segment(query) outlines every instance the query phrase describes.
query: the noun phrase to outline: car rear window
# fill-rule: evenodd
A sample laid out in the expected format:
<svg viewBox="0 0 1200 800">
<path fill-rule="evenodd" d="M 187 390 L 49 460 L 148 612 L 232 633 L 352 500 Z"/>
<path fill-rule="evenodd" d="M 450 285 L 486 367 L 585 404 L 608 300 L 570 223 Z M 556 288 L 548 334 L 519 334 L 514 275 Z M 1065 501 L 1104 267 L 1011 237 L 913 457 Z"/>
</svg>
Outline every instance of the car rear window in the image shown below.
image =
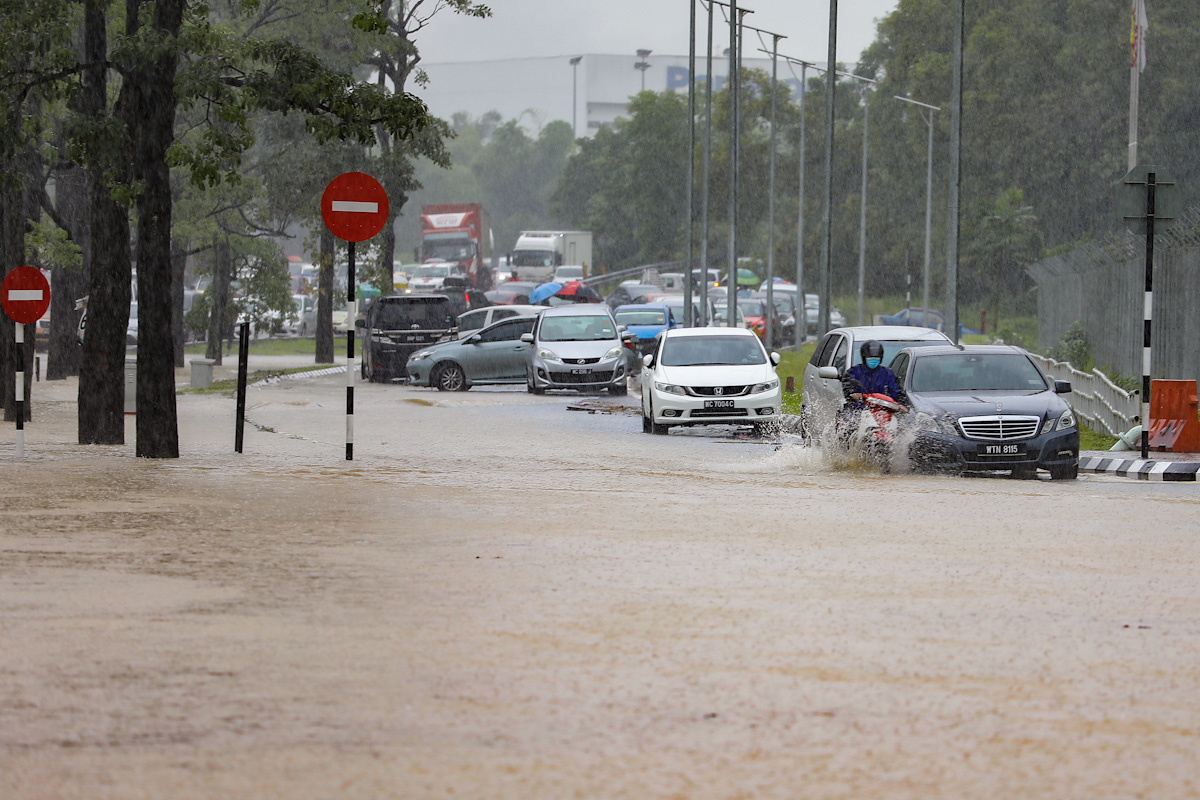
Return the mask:
<svg viewBox="0 0 1200 800">
<path fill-rule="evenodd" d="M 643 326 L 667 325 L 666 312 L 656 309 L 634 310 L 620 311 L 615 314 L 616 319 L 619 324 Z"/>
<path fill-rule="evenodd" d="M 414 329 L 445 329 L 452 326 L 452 315 L 449 301 L 441 297 L 424 299 L 410 299 L 400 302 L 384 302 L 379 305 L 374 320 L 373 327 L 383 330 Z"/>
</svg>

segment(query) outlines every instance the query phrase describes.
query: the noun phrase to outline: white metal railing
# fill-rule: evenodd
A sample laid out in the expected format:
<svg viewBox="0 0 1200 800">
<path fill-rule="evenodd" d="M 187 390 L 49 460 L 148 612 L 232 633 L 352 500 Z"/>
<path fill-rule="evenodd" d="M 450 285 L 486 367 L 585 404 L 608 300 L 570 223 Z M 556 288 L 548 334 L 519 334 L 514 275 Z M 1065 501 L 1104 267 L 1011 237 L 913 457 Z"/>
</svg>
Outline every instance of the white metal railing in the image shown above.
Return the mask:
<svg viewBox="0 0 1200 800">
<path fill-rule="evenodd" d="M 1140 415 L 1140 400 L 1138 391 L 1128 392 L 1116 385 L 1101 370 L 1095 369 L 1089 373 L 1077 370 L 1069 362 L 1061 362 L 1035 354 L 1030 354 L 1052 379 L 1070 381 L 1073 387 L 1069 402 L 1074 412 L 1092 429 L 1110 435 L 1118 436 L 1136 425 L 1134 418 Z"/>
</svg>

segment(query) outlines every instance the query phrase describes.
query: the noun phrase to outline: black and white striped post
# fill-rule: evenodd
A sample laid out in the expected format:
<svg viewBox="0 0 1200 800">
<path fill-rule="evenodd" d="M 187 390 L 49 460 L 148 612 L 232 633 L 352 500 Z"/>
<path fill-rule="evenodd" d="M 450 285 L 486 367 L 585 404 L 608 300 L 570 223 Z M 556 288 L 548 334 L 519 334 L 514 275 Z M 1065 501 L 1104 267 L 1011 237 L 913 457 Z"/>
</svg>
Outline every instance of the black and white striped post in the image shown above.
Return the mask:
<svg viewBox="0 0 1200 800">
<path fill-rule="evenodd" d="M 346 460 L 353 460 L 353 424 L 354 402 L 356 298 L 355 243 L 369 239 L 381 232 L 389 217 L 389 201 L 385 190 L 378 180 L 364 173 L 350 172 L 338 176 L 328 184 L 322 196 L 321 205 L 323 219 L 331 233 L 348 243 L 347 302 L 347 385 L 346 408 Z"/>
<path fill-rule="evenodd" d="M 24 455 L 25 383 L 24 376 L 25 361 L 24 334 L 25 325 L 19 322 L 14 323 L 16 351 L 15 370 L 15 391 L 14 395 L 16 416 L 16 456 L 21 459 Z"/>
<path fill-rule="evenodd" d="M 1147 174 L 1146 183 L 1146 244 L 1144 290 L 1141 420 L 1142 425 L 1141 448 L 1141 459 L 1148 459 L 1149 451 L 1150 419 L 1151 371 L 1153 299 L 1153 262 L 1156 206 L 1156 172 L 1152 171 Z"/>
<path fill-rule="evenodd" d="M 14 394 L 16 418 L 16 457 L 24 457 L 24 429 L 26 396 L 25 391 L 25 326 L 35 324 L 48 309 L 50 302 L 50 285 L 40 270 L 29 266 L 20 266 L 11 270 L 0 283 L 0 306 L 14 323 L 15 355 L 15 389 Z"/>
</svg>

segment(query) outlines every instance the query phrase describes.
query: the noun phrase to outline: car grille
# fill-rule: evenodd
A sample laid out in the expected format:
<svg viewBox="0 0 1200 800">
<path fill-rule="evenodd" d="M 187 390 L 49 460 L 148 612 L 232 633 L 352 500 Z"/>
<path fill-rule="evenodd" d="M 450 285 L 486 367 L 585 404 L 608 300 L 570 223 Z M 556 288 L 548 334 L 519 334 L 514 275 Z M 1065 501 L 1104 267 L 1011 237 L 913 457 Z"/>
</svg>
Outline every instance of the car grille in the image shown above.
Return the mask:
<svg viewBox="0 0 1200 800">
<path fill-rule="evenodd" d="M 686 391 L 692 396 L 705 397 L 734 397 L 747 394 L 749 386 L 743 385 L 738 386 L 733 386 L 711 387 L 706 386 L 686 387 Z"/>
<path fill-rule="evenodd" d="M 1041 421 L 1040 417 L 1001 415 L 981 417 L 964 417 L 957 421 L 964 436 L 971 439 L 990 441 L 1002 441 L 1031 438 L 1037 434 Z"/>
<path fill-rule="evenodd" d="M 748 416 L 748 410 L 744 408 L 730 408 L 726 409 L 693 409 L 689 415 L 692 418 L 729 417 L 743 417 Z"/>
<path fill-rule="evenodd" d="M 578 365 L 586 365 L 598 363 L 601 359 L 597 358 L 586 358 L 570 359 L 564 358 L 562 363 Z"/>
<path fill-rule="evenodd" d="M 612 381 L 613 375 L 613 371 L 610 370 L 606 371 L 594 371 L 584 375 L 559 372 L 549 372 L 549 377 L 552 382 L 559 384 L 606 384 Z"/>
</svg>

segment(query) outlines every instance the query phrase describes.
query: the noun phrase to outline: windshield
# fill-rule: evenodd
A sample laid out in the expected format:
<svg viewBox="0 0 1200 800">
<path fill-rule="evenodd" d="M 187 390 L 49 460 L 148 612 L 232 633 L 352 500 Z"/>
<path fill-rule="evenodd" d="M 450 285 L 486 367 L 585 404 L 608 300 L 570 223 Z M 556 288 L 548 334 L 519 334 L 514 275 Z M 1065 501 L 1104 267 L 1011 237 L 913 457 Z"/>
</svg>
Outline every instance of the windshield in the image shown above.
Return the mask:
<svg viewBox="0 0 1200 800">
<path fill-rule="evenodd" d="M 615 316 L 617 323 L 629 326 L 663 326 L 667 324 L 666 312 L 658 309 L 633 310 L 618 311 Z"/>
<path fill-rule="evenodd" d="M 909 392 L 963 391 L 995 391 L 1038 392 L 1046 390 L 1047 386 L 1040 372 L 1026 356 L 1013 353 L 964 353 L 919 358 L 915 359 Z"/>
<path fill-rule="evenodd" d="M 739 308 L 744 315 L 751 316 L 761 317 L 765 316 L 765 307 L 762 301 L 756 300 L 739 300 L 738 303 Z"/>
<path fill-rule="evenodd" d="M 436 300 L 428 302 L 383 302 L 378 307 L 372 327 L 382 330 L 442 330 L 452 326 L 451 305 L 441 297 Z"/>
<path fill-rule="evenodd" d="M 588 314 L 589 315 L 549 316 L 542 321 L 538 336 L 540 341 L 547 342 L 578 341 L 596 341 L 616 338 L 616 330 L 610 317 L 604 315 Z"/>
<path fill-rule="evenodd" d="M 445 277 L 449 275 L 449 265 L 424 265 L 417 269 L 415 277 L 420 278 Z"/>
<path fill-rule="evenodd" d="M 550 267 L 554 266 L 554 255 L 552 251 L 546 250 L 515 250 L 512 255 L 512 267 Z"/>
<path fill-rule="evenodd" d="M 666 366 L 737 365 L 757 365 L 766 363 L 765 352 L 755 337 L 747 336 L 731 336 L 686 336 L 669 338 L 663 345 L 661 363 Z"/>
</svg>

